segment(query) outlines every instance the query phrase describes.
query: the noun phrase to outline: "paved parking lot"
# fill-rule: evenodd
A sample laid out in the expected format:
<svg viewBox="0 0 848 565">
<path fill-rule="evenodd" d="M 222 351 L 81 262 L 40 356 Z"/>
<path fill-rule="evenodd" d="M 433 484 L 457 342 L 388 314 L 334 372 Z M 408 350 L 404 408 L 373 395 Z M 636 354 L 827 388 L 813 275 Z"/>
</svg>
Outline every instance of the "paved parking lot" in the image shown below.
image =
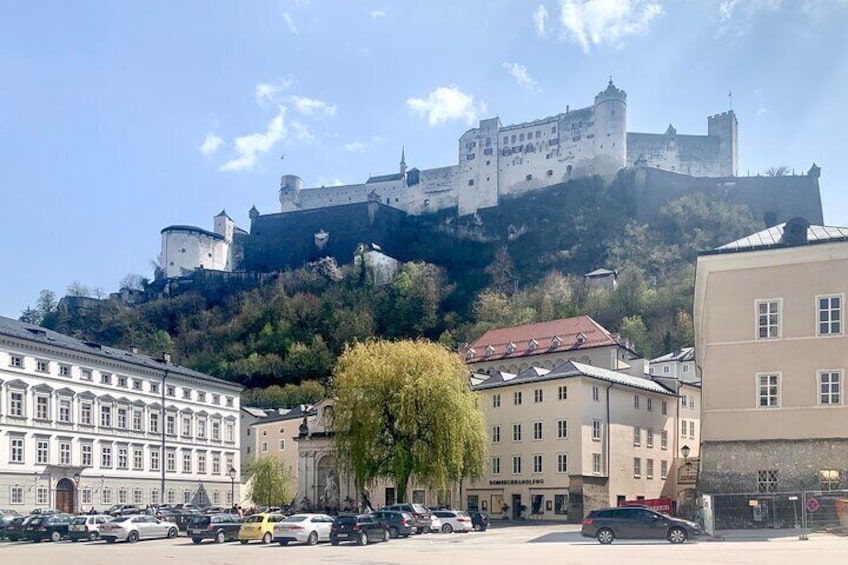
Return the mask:
<svg viewBox="0 0 848 565">
<path fill-rule="evenodd" d="M 444 563 L 518 565 L 529 563 L 586 564 L 670 565 L 732 563 L 758 565 L 763 563 L 796 565 L 804 560 L 815 560 L 820 564 L 844 563 L 848 552 L 848 539 L 825 535 L 811 535 L 809 541 L 798 541 L 795 537 L 717 542 L 704 541 L 676 546 L 663 542 L 617 542 L 611 546 L 601 546 L 594 541 L 580 537 L 578 527 L 557 525 L 534 525 L 492 529 L 482 533 L 454 534 L 430 534 L 361 547 L 344 545 L 333 547 L 323 543 L 316 547 L 228 543 L 220 546 L 208 541 L 196 546 L 188 539 L 144 541 L 136 544 L 74 543 L 69 542 L 51 543 L 0 542 L 0 564 L 19 565 L 58 563 L 93 565 L 147 565 L 165 563 L 184 565 L 241 565 L 275 563 L 361 564 L 418 563 L 433 565 Z"/>
</svg>

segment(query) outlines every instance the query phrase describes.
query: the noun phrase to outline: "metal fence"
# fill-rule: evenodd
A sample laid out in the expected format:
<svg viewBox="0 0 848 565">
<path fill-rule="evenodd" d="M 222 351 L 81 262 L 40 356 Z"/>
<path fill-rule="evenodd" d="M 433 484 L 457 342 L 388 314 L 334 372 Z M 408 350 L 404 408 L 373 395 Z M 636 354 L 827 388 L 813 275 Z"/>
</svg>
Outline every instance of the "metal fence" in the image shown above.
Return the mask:
<svg viewBox="0 0 848 565">
<path fill-rule="evenodd" d="M 715 530 L 769 528 L 794 528 L 813 531 L 835 529 L 848 530 L 848 490 L 834 490 L 830 491 L 815 491 L 718 494 L 712 495 L 712 510 Z"/>
</svg>

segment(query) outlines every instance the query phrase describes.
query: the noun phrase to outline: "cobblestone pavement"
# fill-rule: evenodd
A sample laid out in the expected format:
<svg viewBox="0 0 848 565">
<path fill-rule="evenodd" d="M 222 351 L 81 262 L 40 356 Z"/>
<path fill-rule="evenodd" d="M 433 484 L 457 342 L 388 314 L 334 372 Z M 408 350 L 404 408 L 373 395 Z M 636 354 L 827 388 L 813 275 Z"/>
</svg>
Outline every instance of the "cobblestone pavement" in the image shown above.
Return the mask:
<svg viewBox="0 0 848 565">
<path fill-rule="evenodd" d="M 722 542 L 694 542 L 676 546 L 663 542 L 635 542 L 618 541 L 610 546 L 601 546 L 593 540 L 582 538 L 576 526 L 540 524 L 493 529 L 482 533 L 454 534 L 430 534 L 360 547 L 345 545 L 334 547 L 324 544 L 314 547 L 227 543 L 219 546 L 209 541 L 197 546 L 187 539 L 143 541 L 136 544 L 76 543 L 67 542 L 51 543 L 0 542 L 0 565 L 82 564 L 87 565 L 149 565 L 163 563 L 179 565 L 242 565 L 276 563 L 358 564 L 417 563 L 432 565 L 448 563 L 521 565 L 531 563 L 636 565 L 725 564 L 793 564 L 814 559 L 819 565 L 847 563 L 848 539 L 824 534 L 813 534 L 808 541 L 799 541 L 796 536 L 749 540 L 744 538 Z"/>
</svg>

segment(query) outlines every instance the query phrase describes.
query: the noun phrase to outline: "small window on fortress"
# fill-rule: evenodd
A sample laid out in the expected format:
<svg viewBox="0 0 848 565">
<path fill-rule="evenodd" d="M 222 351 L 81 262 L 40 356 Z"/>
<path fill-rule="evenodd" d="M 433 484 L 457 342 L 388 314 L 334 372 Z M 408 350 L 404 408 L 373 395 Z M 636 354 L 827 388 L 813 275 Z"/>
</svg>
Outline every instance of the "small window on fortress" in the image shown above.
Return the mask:
<svg viewBox="0 0 848 565">
<path fill-rule="evenodd" d="M 508 136 L 504 136 L 503 140 L 503 144 L 508 144 L 509 142 L 509 138 Z"/>
<path fill-rule="evenodd" d="M 567 165 L 567 174 L 569 174 L 569 176 L 572 172 L 572 165 Z"/>
<path fill-rule="evenodd" d="M 485 143 L 486 147 L 490 147 L 491 145 L 491 138 L 489 137 L 487 137 Z"/>
<path fill-rule="evenodd" d="M 548 171 L 547 169 L 547 176 L 549 176 L 549 177 L 553 175 L 553 171 L 549 169 Z"/>
<path fill-rule="evenodd" d="M 553 126 L 551 129 L 551 133 L 556 133 L 556 126 Z"/>
<path fill-rule="evenodd" d="M 468 186 L 473 186 L 474 184 L 474 180 L 472 179 L 471 178 L 468 182 Z"/>
<path fill-rule="evenodd" d="M 211 258 L 212 256 L 212 254 L 210 253 L 208 253 L 208 257 Z"/>
<path fill-rule="evenodd" d="M 489 164 L 490 166 L 490 162 L 488 159 L 486 162 L 487 167 Z"/>
<path fill-rule="evenodd" d="M 519 141 L 524 141 L 525 138 L 525 134 L 523 133 L 522 132 L 519 136 Z"/>
<path fill-rule="evenodd" d="M 469 154 L 468 153 L 466 157 L 468 161 L 473 160 L 474 160 L 475 156 L 475 154 L 473 153 Z"/>
<path fill-rule="evenodd" d="M 180 251 L 182 253 L 186 253 L 186 249 L 185 248 L 181 248 Z"/>
<path fill-rule="evenodd" d="M 526 177 L 526 181 L 528 181 L 532 180 L 532 174 L 527 174 Z"/>
<path fill-rule="evenodd" d="M 516 139 L 516 135 L 513 134 L 511 137 L 511 142 L 514 143 L 515 143 Z"/>
<path fill-rule="evenodd" d="M 539 130 L 537 130 L 535 136 L 538 140 L 541 136 L 541 131 Z"/>
</svg>

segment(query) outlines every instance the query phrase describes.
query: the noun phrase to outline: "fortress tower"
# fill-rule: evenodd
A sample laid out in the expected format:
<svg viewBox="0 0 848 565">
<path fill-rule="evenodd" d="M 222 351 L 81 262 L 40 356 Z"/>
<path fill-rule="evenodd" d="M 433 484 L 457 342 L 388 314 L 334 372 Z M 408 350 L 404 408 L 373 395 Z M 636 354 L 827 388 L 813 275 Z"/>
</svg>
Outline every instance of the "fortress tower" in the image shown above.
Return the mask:
<svg viewBox="0 0 848 565">
<path fill-rule="evenodd" d="M 717 137 L 719 140 L 719 166 L 724 176 L 738 176 L 738 122 L 733 109 L 723 113 L 708 117 L 708 135 Z"/>
<path fill-rule="evenodd" d="M 299 210 L 301 206 L 300 199 L 300 192 L 302 189 L 302 179 L 295 175 L 282 175 L 280 182 L 279 199 L 281 212 L 289 212 Z"/>
<path fill-rule="evenodd" d="M 595 96 L 594 106 L 595 135 L 598 140 L 598 159 L 609 160 L 609 166 L 605 163 L 599 163 L 599 170 L 607 169 L 614 172 L 626 166 L 627 158 L 627 146 L 626 95 L 625 91 L 616 87 L 611 77 L 607 88 Z"/>
</svg>

